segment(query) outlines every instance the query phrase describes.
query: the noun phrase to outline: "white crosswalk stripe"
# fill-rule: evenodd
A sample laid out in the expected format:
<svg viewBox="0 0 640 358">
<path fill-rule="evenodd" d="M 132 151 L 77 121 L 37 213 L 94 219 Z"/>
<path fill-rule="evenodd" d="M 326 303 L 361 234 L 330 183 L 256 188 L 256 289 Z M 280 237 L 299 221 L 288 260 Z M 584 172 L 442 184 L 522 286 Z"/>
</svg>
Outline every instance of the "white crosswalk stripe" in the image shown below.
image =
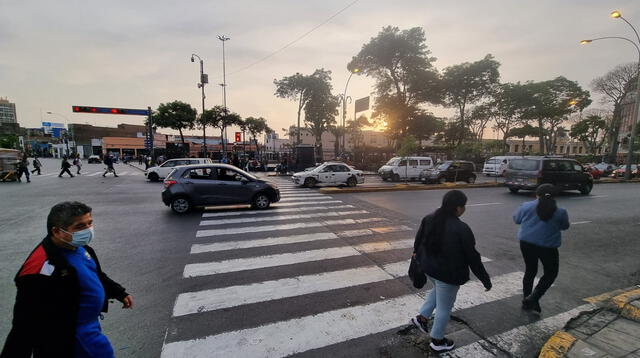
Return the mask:
<svg viewBox="0 0 640 358">
<path fill-rule="evenodd" d="M 319 201 L 311 201 L 293 202 L 285 203 L 279 202 L 273 205 L 272 207 L 276 208 L 285 207 L 289 207 L 307 205 L 327 204 L 332 203 L 342 203 L 342 201 L 340 200 L 323 200 Z"/>
<path fill-rule="evenodd" d="M 327 196 L 323 194 L 314 194 L 314 195 L 306 197 L 295 197 L 289 198 L 285 197 L 280 200 L 280 202 L 296 202 L 310 200 L 329 200 L 333 198 L 331 196 Z"/>
<path fill-rule="evenodd" d="M 231 211 L 211 212 L 203 213 L 203 218 L 220 217 L 236 216 L 247 215 L 260 215 L 276 213 L 294 212 L 303 211 L 309 211 L 324 210 L 335 209 L 354 208 L 354 205 L 337 205 L 335 206 L 316 206 L 297 208 L 299 207 L 287 208 L 279 208 L 275 207 L 268 210 L 247 210 Z"/>
<path fill-rule="evenodd" d="M 262 222 L 269 221 L 277 221 L 301 219 L 306 219 L 324 217 L 334 217 L 369 213 L 365 210 L 355 210 L 351 211 L 339 211 L 303 214 L 291 215 L 280 215 L 265 217 L 238 218 L 232 219 L 225 219 L 207 220 L 201 221 L 200 226 L 205 226 L 220 225 L 242 223 Z"/>
</svg>

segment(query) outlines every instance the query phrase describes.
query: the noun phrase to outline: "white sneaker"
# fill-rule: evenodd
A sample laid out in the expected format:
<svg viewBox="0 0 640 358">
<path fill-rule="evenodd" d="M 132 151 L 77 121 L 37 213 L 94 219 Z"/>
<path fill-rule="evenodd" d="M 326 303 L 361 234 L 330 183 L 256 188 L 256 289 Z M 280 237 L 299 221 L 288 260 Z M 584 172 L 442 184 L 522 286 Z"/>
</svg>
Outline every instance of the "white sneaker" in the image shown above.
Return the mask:
<svg viewBox="0 0 640 358">
<path fill-rule="evenodd" d="M 431 339 L 430 347 L 434 352 L 439 353 L 446 352 L 452 350 L 454 347 L 454 341 L 450 340 L 445 337 L 444 336 L 442 340 Z"/>
</svg>

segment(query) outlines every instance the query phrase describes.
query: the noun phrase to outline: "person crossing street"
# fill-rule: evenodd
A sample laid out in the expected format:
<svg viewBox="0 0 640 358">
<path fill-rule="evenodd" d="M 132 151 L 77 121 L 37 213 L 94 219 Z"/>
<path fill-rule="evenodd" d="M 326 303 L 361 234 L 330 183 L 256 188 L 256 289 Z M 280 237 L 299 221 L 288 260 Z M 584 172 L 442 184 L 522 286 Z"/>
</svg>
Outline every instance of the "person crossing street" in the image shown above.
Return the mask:
<svg viewBox="0 0 640 358">
<path fill-rule="evenodd" d="M 61 171 L 58 177 L 63 177 L 61 176 L 65 173 L 69 174 L 69 176 L 73 178 L 74 176 L 70 171 L 71 164 L 68 161 L 68 159 L 66 155 L 64 155 L 61 164 Z"/>
<path fill-rule="evenodd" d="M 81 160 L 79 152 L 78 154 L 77 152 L 73 161 L 73 165 L 76 166 L 77 170 L 77 175 L 79 175 L 81 174 L 80 171 L 82 167 L 82 163 Z"/>
<path fill-rule="evenodd" d="M 108 166 L 102 176 L 105 177 L 107 173 L 112 172 L 114 175 L 114 177 L 118 177 L 118 176 L 113 165 L 114 165 L 112 156 L 111 155 L 107 155 L 104 160 L 104 164 Z"/>
<path fill-rule="evenodd" d="M 34 159 L 32 163 L 34 168 L 31 172 L 32 174 L 36 172 L 37 171 L 39 176 L 40 174 L 41 176 L 41 170 L 42 164 L 37 157 L 34 157 Z"/>
<path fill-rule="evenodd" d="M 18 163 L 17 169 L 18 171 L 17 177 L 19 182 L 21 182 L 22 175 L 24 174 L 27 180 L 27 183 L 30 183 L 30 173 L 28 167 L 29 163 L 28 162 L 28 158 L 26 153 L 24 153 L 21 160 Z"/>
</svg>

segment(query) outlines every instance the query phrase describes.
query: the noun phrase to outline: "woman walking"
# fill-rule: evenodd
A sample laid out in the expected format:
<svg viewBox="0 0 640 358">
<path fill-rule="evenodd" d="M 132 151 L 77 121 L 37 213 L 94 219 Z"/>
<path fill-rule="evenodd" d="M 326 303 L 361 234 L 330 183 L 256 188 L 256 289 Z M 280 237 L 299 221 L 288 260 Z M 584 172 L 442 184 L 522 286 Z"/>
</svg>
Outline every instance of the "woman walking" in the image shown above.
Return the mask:
<svg viewBox="0 0 640 358">
<path fill-rule="evenodd" d="M 538 187 L 536 191 L 537 200 L 524 203 L 520 206 L 513 216 L 514 223 L 521 225 L 518 232 L 518 237 L 525 264 L 525 272 L 523 280 L 523 294 L 522 309 L 531 310 L 541 313 L 539 301 L 555 280 L 558 274 L 559 264 L 558 248 L 561 244 L 561 231 L 569 229 L 570 225 L 566 209 L 558 208 L 554 197 L 555 187 L 550 184 L 543 184 Z M 533 285 L 538 268 L 538 260 L 542 263 L 544 272 L 534 290 Z"/>
<path fill-rule="evenodd" d="M 421 269 L 432 283 L 433 288 L 429 293 L 417 316 L 410 321 L 425 333 L 428 333 L 427 320 L 435 309 L 435 315 L 431 333 L 430 348 L 437 353 L 445 352 L 454 348 L 454 342 L 444 336 L 445 330 L 450 318 L 450 314 L 455 302 L 458 289 L 469 280 L 469 268 L 482 283 L 487 291 L 492 287 L 491 280 L 482 263 L 480 254 L 475 250 L 475 238 L 469 226 L 458 218 L 464 213 L 467 200 L 466 194 L 458 190 L 451 190 L 444 195 L 441 207 L 423 219 L 414 243 L 414 256 L 418 262 Z"/>
</svg>

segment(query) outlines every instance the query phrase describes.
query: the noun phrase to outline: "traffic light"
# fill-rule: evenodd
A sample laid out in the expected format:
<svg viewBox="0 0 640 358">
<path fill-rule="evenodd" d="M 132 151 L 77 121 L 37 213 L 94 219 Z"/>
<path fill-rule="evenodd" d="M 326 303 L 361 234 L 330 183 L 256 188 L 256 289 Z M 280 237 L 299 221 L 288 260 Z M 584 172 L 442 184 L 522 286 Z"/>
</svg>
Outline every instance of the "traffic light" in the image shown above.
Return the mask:
<svg viewBox="0 0 640 358">
<path fill-rule="evenodd" d="M 241 132 L 235 132 L 235 142 L 237 143 L 242 141 L 241 136 Z"/>
<path fill-rule="evenodd" d="M 149 109 L 131 109 L 119 108 L 103 107 L 81 106 L 72 106 L 72 111 L 78 113 L 84 113 L 107 114 L 130 115 L 149 115 Z"/>
</svg>

